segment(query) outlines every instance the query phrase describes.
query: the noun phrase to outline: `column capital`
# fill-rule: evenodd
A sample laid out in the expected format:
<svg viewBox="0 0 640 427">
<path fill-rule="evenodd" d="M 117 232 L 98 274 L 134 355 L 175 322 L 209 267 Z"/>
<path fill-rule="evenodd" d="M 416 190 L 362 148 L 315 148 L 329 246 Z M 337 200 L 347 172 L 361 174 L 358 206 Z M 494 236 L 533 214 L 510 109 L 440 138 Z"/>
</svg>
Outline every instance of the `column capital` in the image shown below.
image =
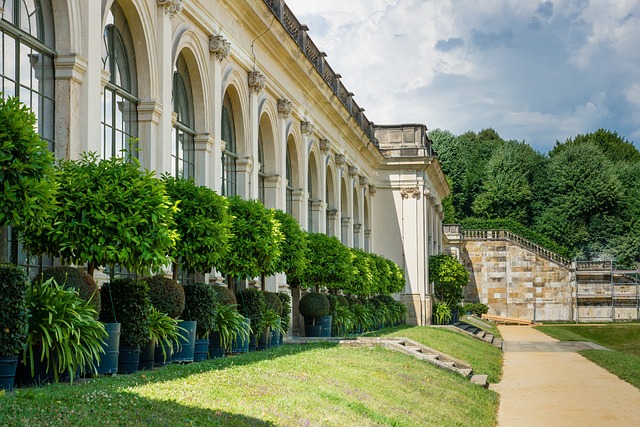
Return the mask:
<svg viewBox="0 0 640 427">
<path fill-rule="evenodd" d="M 315 125 L 312 123 L 308 121 L 302 121 L 301 124 L 301 131 L 304 135 L 308 137 L 314 133 L 315 129 Z"/>
<path fill-rule="evenodd" d="M 420 195 L 421 193 L 418 187 L 407 187 L 409 188 L 404 188 L 400 190 L 400 193 L 403 199 L 414 198 L 416 199 L 420 199 Z"/>
<path fill-rule="evenodd" d="M 56 78 L 61 79 L 68 79 L 78 83 L 82 83 L 84 79 L 84 75 L 87 69 L 88 61 L 82 56 L 75 54 L 71 54 L 67 55 L 59 55 L 54 58 L 54 66 Z"/>
<path fill-rule="evenodd" d="M 327 152 L 329 152 L 331 148 L 331 142 L 329 139 L 325 138 L 321 138 L 319 141 L 319 147 L 322 151 Z"/>
<path fill-rule="evenodd" d="M 350 165 L 348 168 L 348 174 L 353 177 L 355 177 L 358 173 L 358 167 L 354 165 Z"/>
<path fill-rule="evenodd" d="M 265 76 L 258 71 L 248 71 L 248 84 L 250 89 L 257 94 L 261 92 L 264 88 L 266 84 Z"/>
<path fill-rule="evenodd" d="M 277 108 L 279 116 L 284 119 L 288 118 L 292 110 L 292 103 L 289 99 L 282 98 L 277 100 Z"/>
<path fill-rule="evenodd" d="M 375 185 L 371 184 L 369 184 L 369 194 L 373 196 L 376 192 L 377 191 L 377 187 Z"/>
<path fill-rule="evenodd" d="M 335 164 L 339 166 L 341 166 L 345 164 L 346 162 L 346 156 L 343 154 L 336 154 L 335 157 Z"/>
<path fill-rule="evenodd" d="M 182 0 L 157 0 L 157 4 L 160 6 L 164 6 L 165 14 L 168 14 L 171 20 L 175 15 L 181 11 L 183 7 Z"/>
<path fill-rule="evenodd" d="M 214 139 L 213 135 L 206 133 L 196 134 L 194 139 L 195 147 L 195 151 L 205 152 L 210 153 L 213 147 Z"/>
<path fill-rule="evenodd" d="M 226 40 L 223 36 L 218 34 L 210 36 L 209 41 L 209 48 L 210 52 L 214 53 L 219 61 L 221 61 L 228 57 L 230 54 L 231 43 Z"/>
<path fill-rule="evenodd" d="M 145 122 L 149 121 L 155 123 L 159 123 L 161 115 L 163 110 L 163 106 L 160 102 L 154 101 L 141 101 L 138 105 L 138 120 L 141 122 Z"/>
<path fill-rule="evenodd" d="M 368 178 L 365 176 L 359 176 L 359 184 L 364 187 L 365 187 L 365 189 L 368 184 Z"/>
</svg>

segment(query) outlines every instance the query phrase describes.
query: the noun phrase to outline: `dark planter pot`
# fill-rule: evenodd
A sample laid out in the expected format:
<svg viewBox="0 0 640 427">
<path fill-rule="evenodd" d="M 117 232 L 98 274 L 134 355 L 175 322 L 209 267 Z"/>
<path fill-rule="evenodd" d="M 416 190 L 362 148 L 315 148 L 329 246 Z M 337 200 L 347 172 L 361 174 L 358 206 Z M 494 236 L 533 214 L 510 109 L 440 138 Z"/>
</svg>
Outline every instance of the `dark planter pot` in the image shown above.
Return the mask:
<svg viewBox="0 0 640 427">
<path fill-rule="evenodd" d="M 41 361 L 40 359 L 41 349 L 34 349 L 34 370 L 32 375 L 30 360 L 27 352 L 26 358 L 22 361 L 26 363 L 20 362 L 17 367 L 15 382 L 16 386 L 39 386 L 54 382 L 54 376 L 53 372 L 47 372 L 47 360 Z"/>
<path fill-rule="evenodd" d="M 194 358 L 194 362 L 198 362 L 202 361 L 207 360 L 208 356 L 210 340 L 208 339 L 196 339 L 195 342 Z"/>
<path fill-rule="evenodd" d="M 104 354 L 101 354 L 100 361 L 95 363 L 98 375 L 115 374 L 118 372 L 118 367 L 119 349 L 121 325 L 120 323 L 105 323 L 105 328 L 108 334 L 108 336 L 103 345 Z"/>
<path fill-rule="evenodd" d="M 284 335 L 285 334 L 279 334 L 278 343 L 279 346 L 282 346 L 283 345 Z"/>
<path fill-rule="evenodd" d="M 264 328 L 258 339 L 258 345 L 257 349 L 260 350 L 266 350 L 270 347 L 271 339 L 271 331 L 270 327 L 266 327 L 268 328 Z"/>
<path fill-rule="evenodd" d="M 119 356 L 118 361 L 118 373 L 123 374 L 131 374 L 137 372 L 140 358 L 141 351 L 140 346 L 120 346 Z"/>
<path fill-rule="evenodd" d="M 209 358 L 213 359 L 216 358 L 220 358 L 225 356 L 225 349 L 222 347 L 220 339 L 220 333 L 215 331 L 211 333 L 209 340 Z"/>
<path fill-rule="evenodd" d="M 253 333 L 250 333 L 249 336 L 249 351 L 257 351 L 258 342 L 258 338 L 257 334 Z"/>
<path fill-rule="evenodd" d="M 141 352 L 138 366 L 138 370 L 149 370 L 153 369 L 155 356 L 156 342 L 155 340 L 150 340 L 146 345 L 141 347 Z"/>
<path fill-rule="evenodd" d="M 278 347 L 282 344 L 280 343 L 281 337 L 281 332 L 278 328 L 274 328 L 271 335 L 270 347 Z M 281 324 L 281 320 L 278 320 L 277 323 L 279 325 Z"/>
<path fill-rule="evenodd" d="M 173 345 L 169 345 L 163 342 L 156 344 L 155 348 L 154 357 L 154 366 L 160 367 L 171 363 L 172 359 L 173 351 Z M 162 352 L 164 347 L 164 353 Z"/>
<path fill-rule="evenodd" d="M 305 325 L 305 336 L 308 337 L 321 337 L 322 333 L 322 327 L 319 323 L 318 325 Z"/>
<path fill-rule="evenodd" d="M 331 315 L 327 315 L 320 318 L 320 323 L 322 327 L 321 336 L 324 337 L 331 337 L 331 331 L 332 317 Z"/>
<path fill-rule="evenodd" d="M 16 373 L 18 362 L 19 356 L 6 357 L 2 356 L 0 359 L 0 390 L 5 390 L 9 391 L 13 389 L 15 381 Z"/>
<path fill-rule="evenodd" d="M 181 333 L 185 334 L 179 340 L 180 347 L 178 350 L 178 346 L 174 347 L 174 352 L 172 358 L 172 362 L 177 363 L 189 363 L 194 361 L 196 331 L 197 321 L 183 321 L 178 325 L 187 330 Z"/>
<path fill-rule="evenodd" d="M 232 353 L 245 353 L 249 351 L 249 339 L 239 338 L 233 341 L 232 348 Z M 244 319 L 244 323 L 243 327 L 245 331 L 245 335 L 249 333 L 250 329 L 250 319 L 245 317 Z"/>
<path fill-rule="evenodd" d="M 450 324 L 454 324 L 458 322 L 459 320 L 459 312 L 457 309 L 453 309 L 455 310 L 452 310 L 452 317 L 449 323 Z"/>
</svg>

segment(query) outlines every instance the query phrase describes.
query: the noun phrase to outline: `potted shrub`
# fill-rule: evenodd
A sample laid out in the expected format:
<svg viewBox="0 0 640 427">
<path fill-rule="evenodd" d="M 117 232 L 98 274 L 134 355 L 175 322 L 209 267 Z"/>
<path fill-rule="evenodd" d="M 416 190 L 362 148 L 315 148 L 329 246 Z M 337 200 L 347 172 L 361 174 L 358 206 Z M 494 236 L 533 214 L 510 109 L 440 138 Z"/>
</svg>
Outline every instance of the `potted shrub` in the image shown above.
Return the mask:
<svg viewBox="0 0 640 427">
<path fill-rule="evenodd" d="M 28 328 L 28 314 L 26 304 L 26 295 L 29 284 L 29 278 L 22 268 L 9 264 L 0 264 L 0 307 L 0 317 L 0 390 L 11 390 L 14 384 L 19 355 L 26 348 Z"/>
<path fill-rule="evenodd" d="M 109 298 L 113 301 L 113 306 L 103 305 L 100 317 L 105 322 L 121 322 L 121 332 L 118 365 L 118 373 L 132 373 L 137 372 L 140 354 L 140 347 L 149 341 L 149 322 L 150 302 L 147 282 L 135 280 L 131 278 L 115 278 L 101 288 L 101 293 L 103 301 Z"/>
<path fill-rule="evenodd" d="M 183 286 L 185 294 L 185 308 L 181 316 L 186 321 L 193 321 L 196 325 L 196 330 L 193 351 L 191 355 L 187 354 L 188 347 L 183 343 L 183 350 L 175 356 L 187 358 L 191 356 L 193 361 L 197 361 L 206 360 L 208 354 L 209 342 L 209 334 L 214 328 L 214 324 L 216 301 L 216 292 L 212 285 L 202 282 L 191 283 Z"/>
<path fill-rule="evenodd" d="M 146 351 L 142 351 L 140 356 L 139 369 L 152 369 L 155 364 L 159 366 L 165 365 L 171 356 L 170 350 L 179 339 L 183 330 L 178 324 L 178 321 L 152 306 L 150 306 L 149 317 L 149 336 L 148 343 L 145 347 Z"/>
<path fill-rule="evenodd" d="M 429 279 L 434 285 L 434 296 L 436 303 L 434 310 L 434 318 L 437 322 L 446 318 L 448 323 L 457 317 L 457 309 L 464 296 L 464 288 L 468 285 L 469 279 L 469 273 L 455 257 L 447 254 L 429 256 Z M 449 315 L 445 312 L 444 308 L 440 307 L 437 303 L 443 303 L 448 305 L 449 309 Z M 436 308 L 439 309 L 441 314 L 437 316 Z"/>
<path fill-rule="evenodd" d="M 277 295 L 281 302 L 282 308 L 281 319 L 282 333 L 279 338 L 279 345 L 282 345 L 284 336 L 286 336 L 291 324 L 291 295 L 285 292 L 278 292 Z"/>
<path fill-rule="evenodd" d="M 250 323 L 250 333 L 249 350 L 257 350 L 257 341 L 258 335 L 262 332 L 263 324 L 263 318 L 266 307 L 265 297 L 263 292 L 254 288 L 248 288 L 240 291 L 236 294 L 236 299 L 238 303 L 238 311 L 245 317 L 249 319 Z"/>
<path fill-rule="evenodd" d="M 151 277 L 147 277 L 143 279 L 149 287 L 149 295 L 152 306 L 160 312 L 165 314 L 172 319 L 176 319 L 181 315 L 184 310 L 185 304 L 185 296 L 183 287 L 177 281 L 160 274 Z M 154 363 L 158 365 L 163 365 L 170 362 L 173 354 L 173 349 L 175 342 L 171 342 L 166 340 L 157 340 L 154 359 Z"/>
<path fill-rule="evenodd" d="M 27 308 L 29 312 L 27 346 L 23 353 L 22 361 L 25 368 L 17 380 L 23 384 L 38 384 L 52 380 L 57 382 L 63 373 L 67 374 L 72 382 L 77 373 L 95 372 L 94 360 L 99 360 L 102 349 L 102 342 L 107 336 L 103 324 L 97 321 L 97 313 L 90 303 L 79 298 L 77 292 L 57 284 L 52 278 L 46 281 L 35 280 L 27 290 L 26 299 Z"/>
<path fill-rule="evenodd" d="M 338 295 L 336 299 L 335 311 L 332 326 L 333 336 L 341 337 L 346 336 L 352 331 L 355 326 L 355 317 L 352 311 L 349 309 L 349 305 L 347 300 L 344 296 Z"/>
<path fill-rule="evenodd" d="M 235 304 L 229 304 L 221 300 L 217 300 L 215 308 L 214 330 L 210 337 L 209 354 L 211 358 L 223 357 L 228 352 L 232 352 L 232 343 L 239 341 L 247 342 L 248 348 L 249 330 L 245 322 L 245 317 L 237 311 Z"/>
<path fill-rule="evenodd" d="M 100 291 L 93 277 L 75 267 L 68 266 L 47 267 L 38 278 L 40 281 L 46 281 L 52 278 L 58 284 L 68 289 L 72 289 L 78 292 L 78 296 L 83 300 L 88 302 L 98 315 L 101 310 L 101 298 Z"/>
<path fill-rule="evenodd" d="M 320 337 L 322 333 L 322 327 L 319 321 L 320 318 L 327 315 L 330 309 L 329 301 L 325 295 L 317 292 L 306 293 L 300 300 L 299 305 L 300 313 L 305 317 L 305 336 L 310 337 Z"/>
<path fill-rule="evenodd" d="M 179 210 L 173 216 L 180 238 L 170 253 L 174 261 L 172 266 L 173 274 L 173 279 L 178 280 L 178 269 L 190 273 L 206 273 L 218 267 L 219 262 L 229 253 L 229 246 L 231 219 L 228 209 L 228 203 L 227 198 L 221 196 L 211 189 L 205 186 L 197 186 L 193 179 L 176 178 L 166 174 L 162 177 L 168 195 L 172 202 L 179 205 Z"/>
<path fill-rule="evenodd" d="M 266 343 L 268 347 L 276 347 L 280 345 L 280 338 L 285 329 L 282 326 L 282 313 L 283 309 L 282 302 L 277 293 L 273 292 L 265 292 L 266 308 L 274 311 L 277 316 L 272 322 L 266 321 L 266 326 L 270 327 L 272 333 L 270 342 Z"/>
<path fill-rule="evenodd" d="M 332 337 L 332 321 L 336 313 L 337 296 L 333 294 L 326 294 L 327 300 L 328 298 L 330 308 L 328 314 L 320 318 L 320 322 L 322 327 L 321 337 Z"/>
<path fill-rule="evenodd" d="M 301 276 L 306 268 L 308 260 L 308 236 L 306 232 L 301 229 L 299 224 L 295 218 L 289 214 L 281 210 L 274 210 L 274 217 L 279 222 L 281 231 L 284 239 L 281 244 L 281 252 L 274 271 L 286 274 L 288 279 Z"/>
</svg>

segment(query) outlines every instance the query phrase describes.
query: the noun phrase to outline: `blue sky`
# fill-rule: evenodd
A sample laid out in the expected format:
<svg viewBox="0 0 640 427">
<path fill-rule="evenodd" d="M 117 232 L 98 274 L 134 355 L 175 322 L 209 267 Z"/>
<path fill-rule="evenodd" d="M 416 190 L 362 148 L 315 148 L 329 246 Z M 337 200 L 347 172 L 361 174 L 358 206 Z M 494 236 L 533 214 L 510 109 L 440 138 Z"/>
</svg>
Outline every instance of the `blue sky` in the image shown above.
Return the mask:
<svg viewBox="0 0 640 427">
<path fill-rule="evenodd" d="M 457 134 L 492 127 L 505 139 L 523 140 L 542 153 L 550 150 L 556 141 L 604 128 L 617 132 L 640 148 L 640 0 L 567 0 L 545 1 L 512 0 L 288 0 L 286 2 L 300 21 L 310 27 L 309 34 L 319 48 L 328 54 L 327 60 L 335 71 L 343 76 L 342 80 L 370 120 L 380 124 L 419 122 L 431 129 L 442 128 Z"/>
</svg>

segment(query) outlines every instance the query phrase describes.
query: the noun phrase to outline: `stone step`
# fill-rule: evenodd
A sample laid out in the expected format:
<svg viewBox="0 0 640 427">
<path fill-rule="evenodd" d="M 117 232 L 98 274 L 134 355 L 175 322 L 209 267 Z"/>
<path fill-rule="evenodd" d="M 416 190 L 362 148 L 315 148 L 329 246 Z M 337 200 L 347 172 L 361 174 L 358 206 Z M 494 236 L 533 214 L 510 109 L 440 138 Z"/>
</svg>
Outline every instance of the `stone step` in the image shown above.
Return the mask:
<svg viewBox="0 0 640 427">
<path fill-rule="evenodd" d="M 484 339 L 486 335 L 486 331 L 482 330 L 483 329 L 478 329 L 474 335 L 479 338 L 482 339 Z"/>
<path fill-rule="evenodd" d="M 471 377 L 470 381 L 474 384 L 480 385 L 484 388 L 488 388 L 488 376 L 483 374 L 476 374 Z"/>
<path fill-rule="evenodd" d="M 484 337 L 482 338 L 486 341 L 490 343 L 492 343 L 494 339 L 494 335 L 490 333 L 486 333 Z"/>
<path fill-rule="evenodd" d="M 501 338 L 494 338 L 493 342 L 491 343 L 495 346 L 501 349 L 502 349 L 503 345 L 503 342 Z"/>
</svg>

